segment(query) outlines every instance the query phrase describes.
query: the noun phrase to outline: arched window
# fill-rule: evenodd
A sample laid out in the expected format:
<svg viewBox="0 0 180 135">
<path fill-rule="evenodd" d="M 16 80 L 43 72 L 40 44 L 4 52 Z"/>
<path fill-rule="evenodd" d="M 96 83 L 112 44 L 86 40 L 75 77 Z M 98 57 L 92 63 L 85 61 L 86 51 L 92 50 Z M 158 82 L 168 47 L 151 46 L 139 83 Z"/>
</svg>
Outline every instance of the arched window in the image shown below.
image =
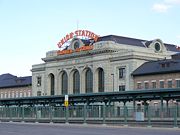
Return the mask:
<svg viewBox="0 0 180 135">
<path fill-rule="evenodd" d="M 86 93 L 92 93 L 93 91 L 93 75 L 92 71 L 88 68 L 85 74 L 85 89 Z"/>
<path fill-rule="evenodd" d="M 67 73 L 65 72 L 63 72 L 62 77 L 62 94 L 68 94 L 68 80 Z"/>
<path fill-rule="evenodd" d="M 104 92 L 104 72 L 102 68 L 99 68 L 98 73 L 98 91 L 100 92 Z"/>
<path fill-rule="evenodd" d="M 55 93 L 54 87 L 55 83 L 54 79 L 54 75 L 52 73 L 49 75 L 50 79 L 50 95 L 54 95 Z"/>
<path fill-rule="evenodd" d="M 79 94 L 80 92 L 80 76 L 78 71 L 76 70 L 73 75 L 73 94 Z"/>
</svg>

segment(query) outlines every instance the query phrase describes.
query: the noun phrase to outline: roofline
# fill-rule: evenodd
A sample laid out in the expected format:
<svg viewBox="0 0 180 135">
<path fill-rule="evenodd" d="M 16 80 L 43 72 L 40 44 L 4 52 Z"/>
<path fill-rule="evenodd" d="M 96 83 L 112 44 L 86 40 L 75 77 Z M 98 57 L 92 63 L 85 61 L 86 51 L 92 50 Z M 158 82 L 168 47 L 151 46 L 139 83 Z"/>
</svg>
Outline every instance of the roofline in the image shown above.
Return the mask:
<svg viewBox="0 0 180 135">
<path fill-rule="evenodd" d="M 179 73 L 180 71 L 180 70 L 176 70 L 172 71 L 168 71 L 156 72 L 148 73 L 134 74 L 133 73 L 130 75 L 134 76 L 138 76 L 149 75 L 157 75 L 162 74 L 175 73 Z"/>
<path fill-rule="evenodd" d="M 1 87 L 0 85 L 0 88 L 14 88 L 21 87 L 32 86 L 32 84 L 27 84 L 25 85 L 17 85 L 7 86 L 3 86 Z"/>
</svg>

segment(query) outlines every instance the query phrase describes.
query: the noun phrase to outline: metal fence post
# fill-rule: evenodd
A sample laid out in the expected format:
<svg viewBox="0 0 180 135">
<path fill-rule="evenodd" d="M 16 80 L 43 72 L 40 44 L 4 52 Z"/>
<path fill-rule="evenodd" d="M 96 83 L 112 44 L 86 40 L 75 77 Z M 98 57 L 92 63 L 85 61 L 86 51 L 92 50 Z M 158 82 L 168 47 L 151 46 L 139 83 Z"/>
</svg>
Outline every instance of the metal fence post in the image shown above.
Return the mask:
<svg viewBox="0 0 180 135">
<path fill-rule="evenodd" d="M 164 114 L 163 109 L 163 97 L 159 98 L 161 99 L 160 112 L 160 118 L 163 119 L 163 112 Z"/>
<path fill-rule="evenodd" d="M 34 106 L 35 108 L 36 121 L 37 124 L 38 122 L 38 106 Z"/>
<path fill-rule="evenodd" d="M 87 125 L 86 121 L 87 115 L 87 106 L 85 102 L 84 106 L 83 110 L 84 109 L 83 113 L 84 111 L 84 120 L 83 120 L 85 125 L 86 123 Z"/>
<path fill-rule="evenodd" d="M 50 119 L 50 123 L 54 122 L 52 120 L 53 114 L 52 110 L 52 106 L 49 106 L 49 111 Z"/>
<path fill-rule="evenodd" d="M 69 116 L 69 107 L 67 105 L 65 108 L 65 115 L 66 113 L 65 117 L 66 115 L 65 122 L 67 124 L 69 124 L 69 120 L 68 122 Z"/>
<path fill-rule="evenodd" d="M 24 107 L 22 105 L 22 122 L 24 122 Z"/>
<path fill-rule="evenodd" d="M 104 103 L 103 108 L 103 125 L 105 125 L 106 121 L 106 103 Z"/>
<path fill-rule="evenodd" d="M 174 128 L 175 128 L 179 127 L 177 125 L 177 108 L 178 104 L 176 103 L 174 107 Z"/>
<path fill-rule="evenodd" d="M 128 112 L 127 111 L 126 102 L 124 102 L 124 126 L 127 126 L 127 114 Z"/>
<path fill-rule="evenodd" d="M 151 124 L 151 118 L 150 113 L 150 109 L 149 105 L 147 105 L 147 109 L 148 121 L 148 127 L 152 127 Z"/>
<path fill-rule="evenodd" d="M 12 122 L 12 109 L 13 108 L 9 107 L 9 113 L 10 117 L 9 115 L 10 119 L 10 122 Z"/>
</svg>

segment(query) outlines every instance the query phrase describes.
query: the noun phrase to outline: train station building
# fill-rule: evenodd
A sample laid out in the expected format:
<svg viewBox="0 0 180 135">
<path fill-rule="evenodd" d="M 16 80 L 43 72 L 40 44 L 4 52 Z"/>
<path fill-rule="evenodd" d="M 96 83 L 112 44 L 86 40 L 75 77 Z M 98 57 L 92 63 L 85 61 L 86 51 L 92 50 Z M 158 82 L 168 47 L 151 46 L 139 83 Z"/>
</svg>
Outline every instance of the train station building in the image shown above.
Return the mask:
<svg viewBox="0 0 180 135">
<path fill-rule="evenodd" d="M 5 74 L 0 75 L 0 99 L 11 98 L 13 98 L 28 97 L 32 96 L 32 77 L 30 76 L 18 77 L 8 73 L 7 73 Z"/>
<path fill-rule="evenodd" d="M 177 54 L 179 51 L 175 45 L 169 44 L 164 43 L 161 39 L 145 40 L 113 35 L 102 36 L 98 36 L 92 32 L 84 30 L 77 30 L 79 31 L 72 32 L 61 39 L 57 46 L 61 48 L 57 50 L 48 51 L 45 58 L 42 57 L 43 63 L 34 65 L 32 67 L 32 96 L 49 95 L 61 95 L 70 94 L 93 93 L 105 92 L 122 91 L 127 91 L 132 90 L 137 87 L 133 79 L 132 73 L 139 67 L 146 62 L 167 59 L 171 59 L 173 55 Z"/>
</svg>

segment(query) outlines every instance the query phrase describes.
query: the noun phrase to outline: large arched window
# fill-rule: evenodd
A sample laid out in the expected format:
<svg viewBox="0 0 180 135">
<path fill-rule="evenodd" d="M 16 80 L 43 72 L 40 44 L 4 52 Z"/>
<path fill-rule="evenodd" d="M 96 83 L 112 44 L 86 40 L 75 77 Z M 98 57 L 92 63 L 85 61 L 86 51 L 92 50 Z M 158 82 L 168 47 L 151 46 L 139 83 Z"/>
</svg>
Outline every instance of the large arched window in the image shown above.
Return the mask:
<svg viewBox="0 0 180 135">
<path fill-rule="evenodd" d="M 86 93 L 92 93 L 93 91 L 93 75 L 92 71 L 88 68 L 86 71 L 85 76 L 85 89 Z"/>
<path fill-rule="evenodd" d="M 79 94 L 80 92 L 80 76 L 78 71 L 76 70 L 73 75 L 73 94 Z"/>
<path fill-rule="evenodd" d="M 55 83 L 54 79 L 55 80 L 53 73 L 52 75 L 52 72 L 49 76 L 50 80 L 50 95 L 54 95 L 55 93 L 55 89 L 54 91 L 55 86 L 54 88 Z"/>
<path fill-rule="evenodd" d="M 104 72 L 102 68 L 99 68 L 98 73 L 98 91 L 100 92 L 104 92 Z"/>
<path fill-rule="evenodd" d="M 66 72 L 63 72 L 62 77 L 62 94 L 68 94 L 68 77 Z"/>
</svg>

